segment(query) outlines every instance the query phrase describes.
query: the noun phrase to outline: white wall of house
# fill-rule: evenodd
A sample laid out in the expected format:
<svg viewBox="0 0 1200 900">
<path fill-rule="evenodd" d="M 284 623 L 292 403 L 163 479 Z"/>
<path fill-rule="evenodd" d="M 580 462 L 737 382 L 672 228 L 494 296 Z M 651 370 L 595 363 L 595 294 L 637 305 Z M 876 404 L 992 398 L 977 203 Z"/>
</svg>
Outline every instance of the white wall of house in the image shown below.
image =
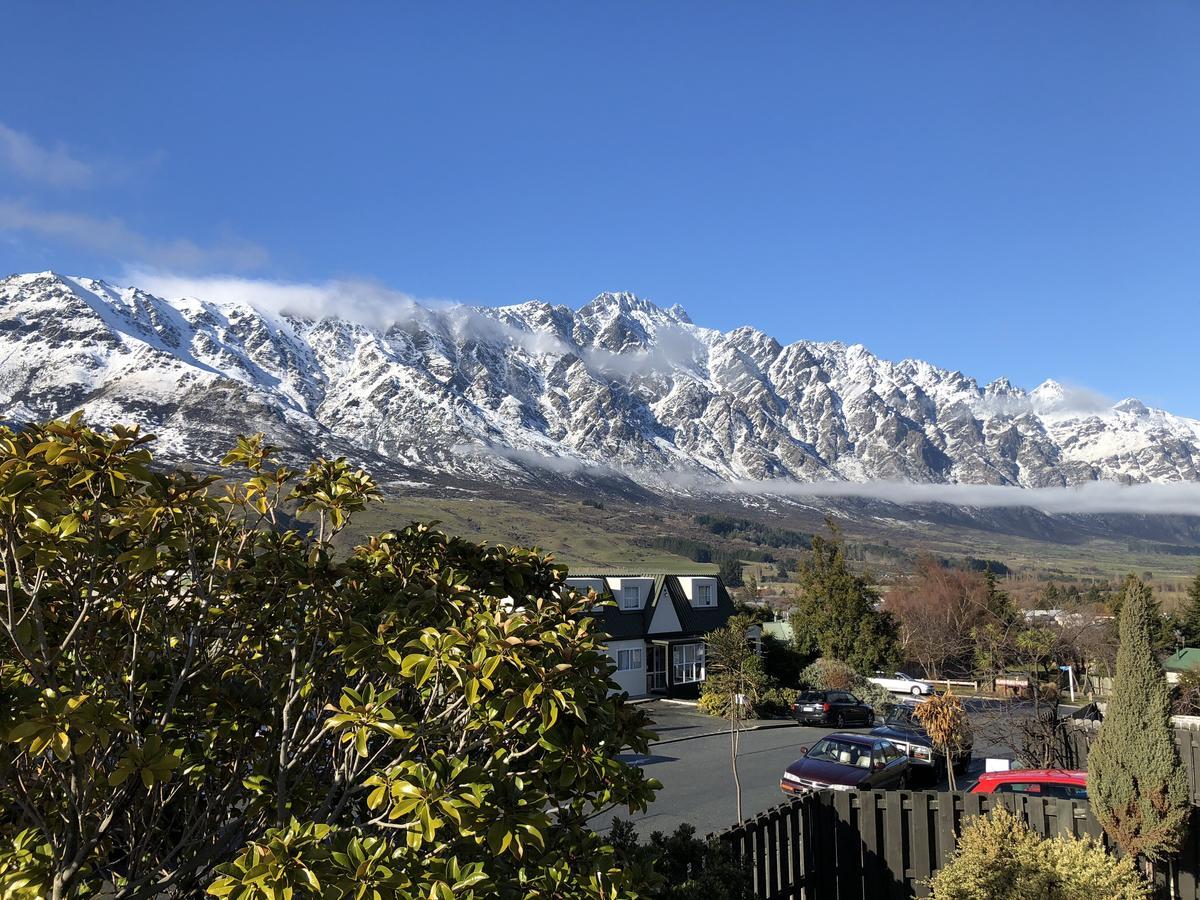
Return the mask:
<svg viewBox="0 0 1200 900">
<path fill-rule="evenodd" d="M 607 645 L 607 653 L 616 665 L 638 663 L 637 667 L 614 671 L 611 677 L 620 687 L 632 696 L 640 696 L 647 693 L 646 678 L 646 653 L 645 642 L 641 639 L 634 640 L 610 641 Z"/>
<path fill-rule="evenodd" d="M 665 585 L 658 595 L 654 614 L 648 630 L 648 634 L 667 634 L 681 631 L 681 626 L 676 611 Z"/>
</svg>

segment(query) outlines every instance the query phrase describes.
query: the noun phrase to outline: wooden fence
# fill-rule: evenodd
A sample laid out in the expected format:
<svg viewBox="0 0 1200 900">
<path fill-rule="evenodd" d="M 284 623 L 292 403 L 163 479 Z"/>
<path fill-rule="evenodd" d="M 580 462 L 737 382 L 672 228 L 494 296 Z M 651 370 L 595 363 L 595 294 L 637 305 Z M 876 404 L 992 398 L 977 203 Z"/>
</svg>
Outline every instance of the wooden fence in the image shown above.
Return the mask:
<svg viewBox="0 0 1200 900">
<path fill-rule="evenodd" d="M 1064 727 L 1060 733 L 1060 755 L 1064 768 L 1086 769 L 1089 750 L 1098 732 L 1099 723 L 1080 723 Z M 1200 730 L 1188 728 L 1176 728 L 1174 732 L 1175 740 L 1181 761 L 1189 780 L 1191 803 L 1195 806 L 1200 806 Z"/>
<path fill-rule="evenodd" d="M 984 814 L 1000 803 L 1011 808 L 1040 835 L 1092 836 L 1109 845 L 1087 802 L 1014 795 L 992 795 L 957 792 L 863 791 L 826 791 L 804 795 L 760 814 L 717 836 L 751 869 L 755 896 L 772 900 L 872 900 L 928 896 L 927 880 L 947 861 L 966 818 Z M 1173 880 L 1178 900 L 1199 900 L 1200 821 L 1194 821 L 1180 858 L 1160 875 L 1162 885 Z"/>
</svg>

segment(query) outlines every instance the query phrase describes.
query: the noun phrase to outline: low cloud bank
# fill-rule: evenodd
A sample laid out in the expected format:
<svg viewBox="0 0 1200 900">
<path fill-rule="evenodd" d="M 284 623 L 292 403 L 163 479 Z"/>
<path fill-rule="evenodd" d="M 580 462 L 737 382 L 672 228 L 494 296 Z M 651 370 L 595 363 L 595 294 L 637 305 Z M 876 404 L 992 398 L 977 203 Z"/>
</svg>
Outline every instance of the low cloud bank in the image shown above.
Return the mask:
<svg viewBox="0 0 1200 900">
<path fill-rule="evenodd" d="M 709 476 L 639 471 L 593 462 L 571 456 L 553 456 L 531 450 L 462 444 L 452 451 L 457 455 L 502 458 L 529 467 L 567 475 L 623 476 L 646 485 L 665 485 L 697 495 L 776 497 L 804 501 L 832 500 L 850 498 L 882 501 L 901 506 L 946 505 L 954 507 L 1032 509 L 1051 515 L 1100 514 L 1200 516 L 1200 483 L 1130 484 L 1102 481 L 1067 487 L 1022 488 L 1013 486 L 957 484 L 933 484 L 881 481 L 861 483 L 824 481 L 807 483 L 787 480 L 752 480 L 718 481 Z"/>
<path fill-rule="evenodd" d="M 1032 508 L 1048 514 L 1083 514 L 1200 515 L 1200 483 L 1184 483 L 1127 485 L 1111 482 L 1093 482 L 1067 487 L 1023 488 L 1011 486 L 893 482 L 850 483 L 846 482 L 739 481 L 710 487 L 716 493 L 771 495 L 796 499 L 845 498 L 875 499 L 906 506 L 928 504 L 989 508 Z"/>
</svg>

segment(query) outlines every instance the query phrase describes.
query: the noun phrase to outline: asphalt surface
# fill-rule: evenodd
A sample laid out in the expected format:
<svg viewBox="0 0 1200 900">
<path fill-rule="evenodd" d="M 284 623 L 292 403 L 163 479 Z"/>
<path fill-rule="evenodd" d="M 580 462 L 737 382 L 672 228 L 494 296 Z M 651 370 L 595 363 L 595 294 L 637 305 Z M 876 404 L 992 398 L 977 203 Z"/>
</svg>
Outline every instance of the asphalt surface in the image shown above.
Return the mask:
<svg viewBox="0 0 1200 900">
<path fill-rule="evenodd" d="M 627 755 L 622 758 L 643 768 L 647 776 L 657 778 L 664 786 L 646 812 L 631 815 L 625 810 L 595 818 L 591 824 L 599 830 L 607 830 L 614 816 L 632 820 L 638 833 L 644 837 L 655 831 L 671 832 L 681 823 L 691 823 L 700 835 L 726 829 L 737 822 L 735 792 L 730 763 L 730 737 L 722 721 L 688 708 L 658 701 L 647 706 L 661 740 L 648 756 Z M 801 755 L 798 748 L 811 745 L 834 729 L 796 725 L 790 722 L 770 721 L 751 723 L 752 730 L 741 733 L 738 768 L 742 784 L 742 809 L 743 819 L 784 801 L 784 796 L 778 785 L 783 770 Z M 970 772 L 960 778 L 960 787 L 984 770 L 984 757 L 1013 758 L 1010 748 L 976 738 Z M 923 783 L 929 789 L 947 789 L 944 771 Z M 986 703 L 971 702 L 972 716 L 986 713 Z M 841 731 L 867 733 L 870 729 L 846 729 Z"/>
</svg>

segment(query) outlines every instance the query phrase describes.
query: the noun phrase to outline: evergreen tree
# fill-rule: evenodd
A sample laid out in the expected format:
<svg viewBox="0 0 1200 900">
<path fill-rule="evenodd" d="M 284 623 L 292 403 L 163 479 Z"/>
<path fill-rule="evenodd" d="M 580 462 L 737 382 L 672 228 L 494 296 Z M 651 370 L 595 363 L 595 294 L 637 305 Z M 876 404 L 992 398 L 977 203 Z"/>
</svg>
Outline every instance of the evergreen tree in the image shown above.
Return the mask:
<svg viewBox="0 0 1200 900">
<path fill-rule="evenodd" d="M 797 650 L 803 654 L 840 660 L 863 672 L 892 667 L 898 655 L 897 628 L 892 616 L 878 609 L 879 597 L 866 580 L 850 571 L 846 562 L 845 545 L 835 524 L 828 522 L 832 537 L 813 536 L 810 558 L 800 563 L 797 574 L 798 591 L 791 623 Z"/>
<path fill-rule="evenodd" d="M 998 580 L 990 565 L 985 570 L 984 575 L 986 587 L 986 597 L 985 602 L 988 613 L 999 625 L 1007 626 L 1019 619 L 1019 613 L 1009 594 L 998 586 Z"/>
<path fill-rule="evenodd" d="M 1058 608 L 1061 602 L 1061 595 L 1058 587 L 1052 580 L 1042 592 L 1042 607 L 1048 609 L 1053 609 Z"/>
<path fill-rule="evenodd" d="M 1178 613 L 1178 626 L 1185 643 L 1190 646 L 1197 646 L 1200 642 L 1200 569 L 1187 590 L 1187 598 Z"/>
<path fill-rule="evenodd" d="M 1161 665 L 1153 650 L 1156 609 L 1151 589 L 1135 576 L 1130 574 L 1121 593 L 1120 639 L 1114 691 L 1098 736 L 1088 756 L 1089 793 L 1092 806 L 1109 836 L 1129 854 L 1142 854 L 1151 859 L 1161 859 L 1179 848 L 1189 813 L 1189 786 L 1176 749 L 1171 721 L 1170 692 Z"/>
<path fill-rule="evenodd" d="M 719 569 L 719 575 L 727 588 L 735 588 L 742 586 L 742 563 L 737 557 L 726 557 L 720 560 Z"/>
</svg>

